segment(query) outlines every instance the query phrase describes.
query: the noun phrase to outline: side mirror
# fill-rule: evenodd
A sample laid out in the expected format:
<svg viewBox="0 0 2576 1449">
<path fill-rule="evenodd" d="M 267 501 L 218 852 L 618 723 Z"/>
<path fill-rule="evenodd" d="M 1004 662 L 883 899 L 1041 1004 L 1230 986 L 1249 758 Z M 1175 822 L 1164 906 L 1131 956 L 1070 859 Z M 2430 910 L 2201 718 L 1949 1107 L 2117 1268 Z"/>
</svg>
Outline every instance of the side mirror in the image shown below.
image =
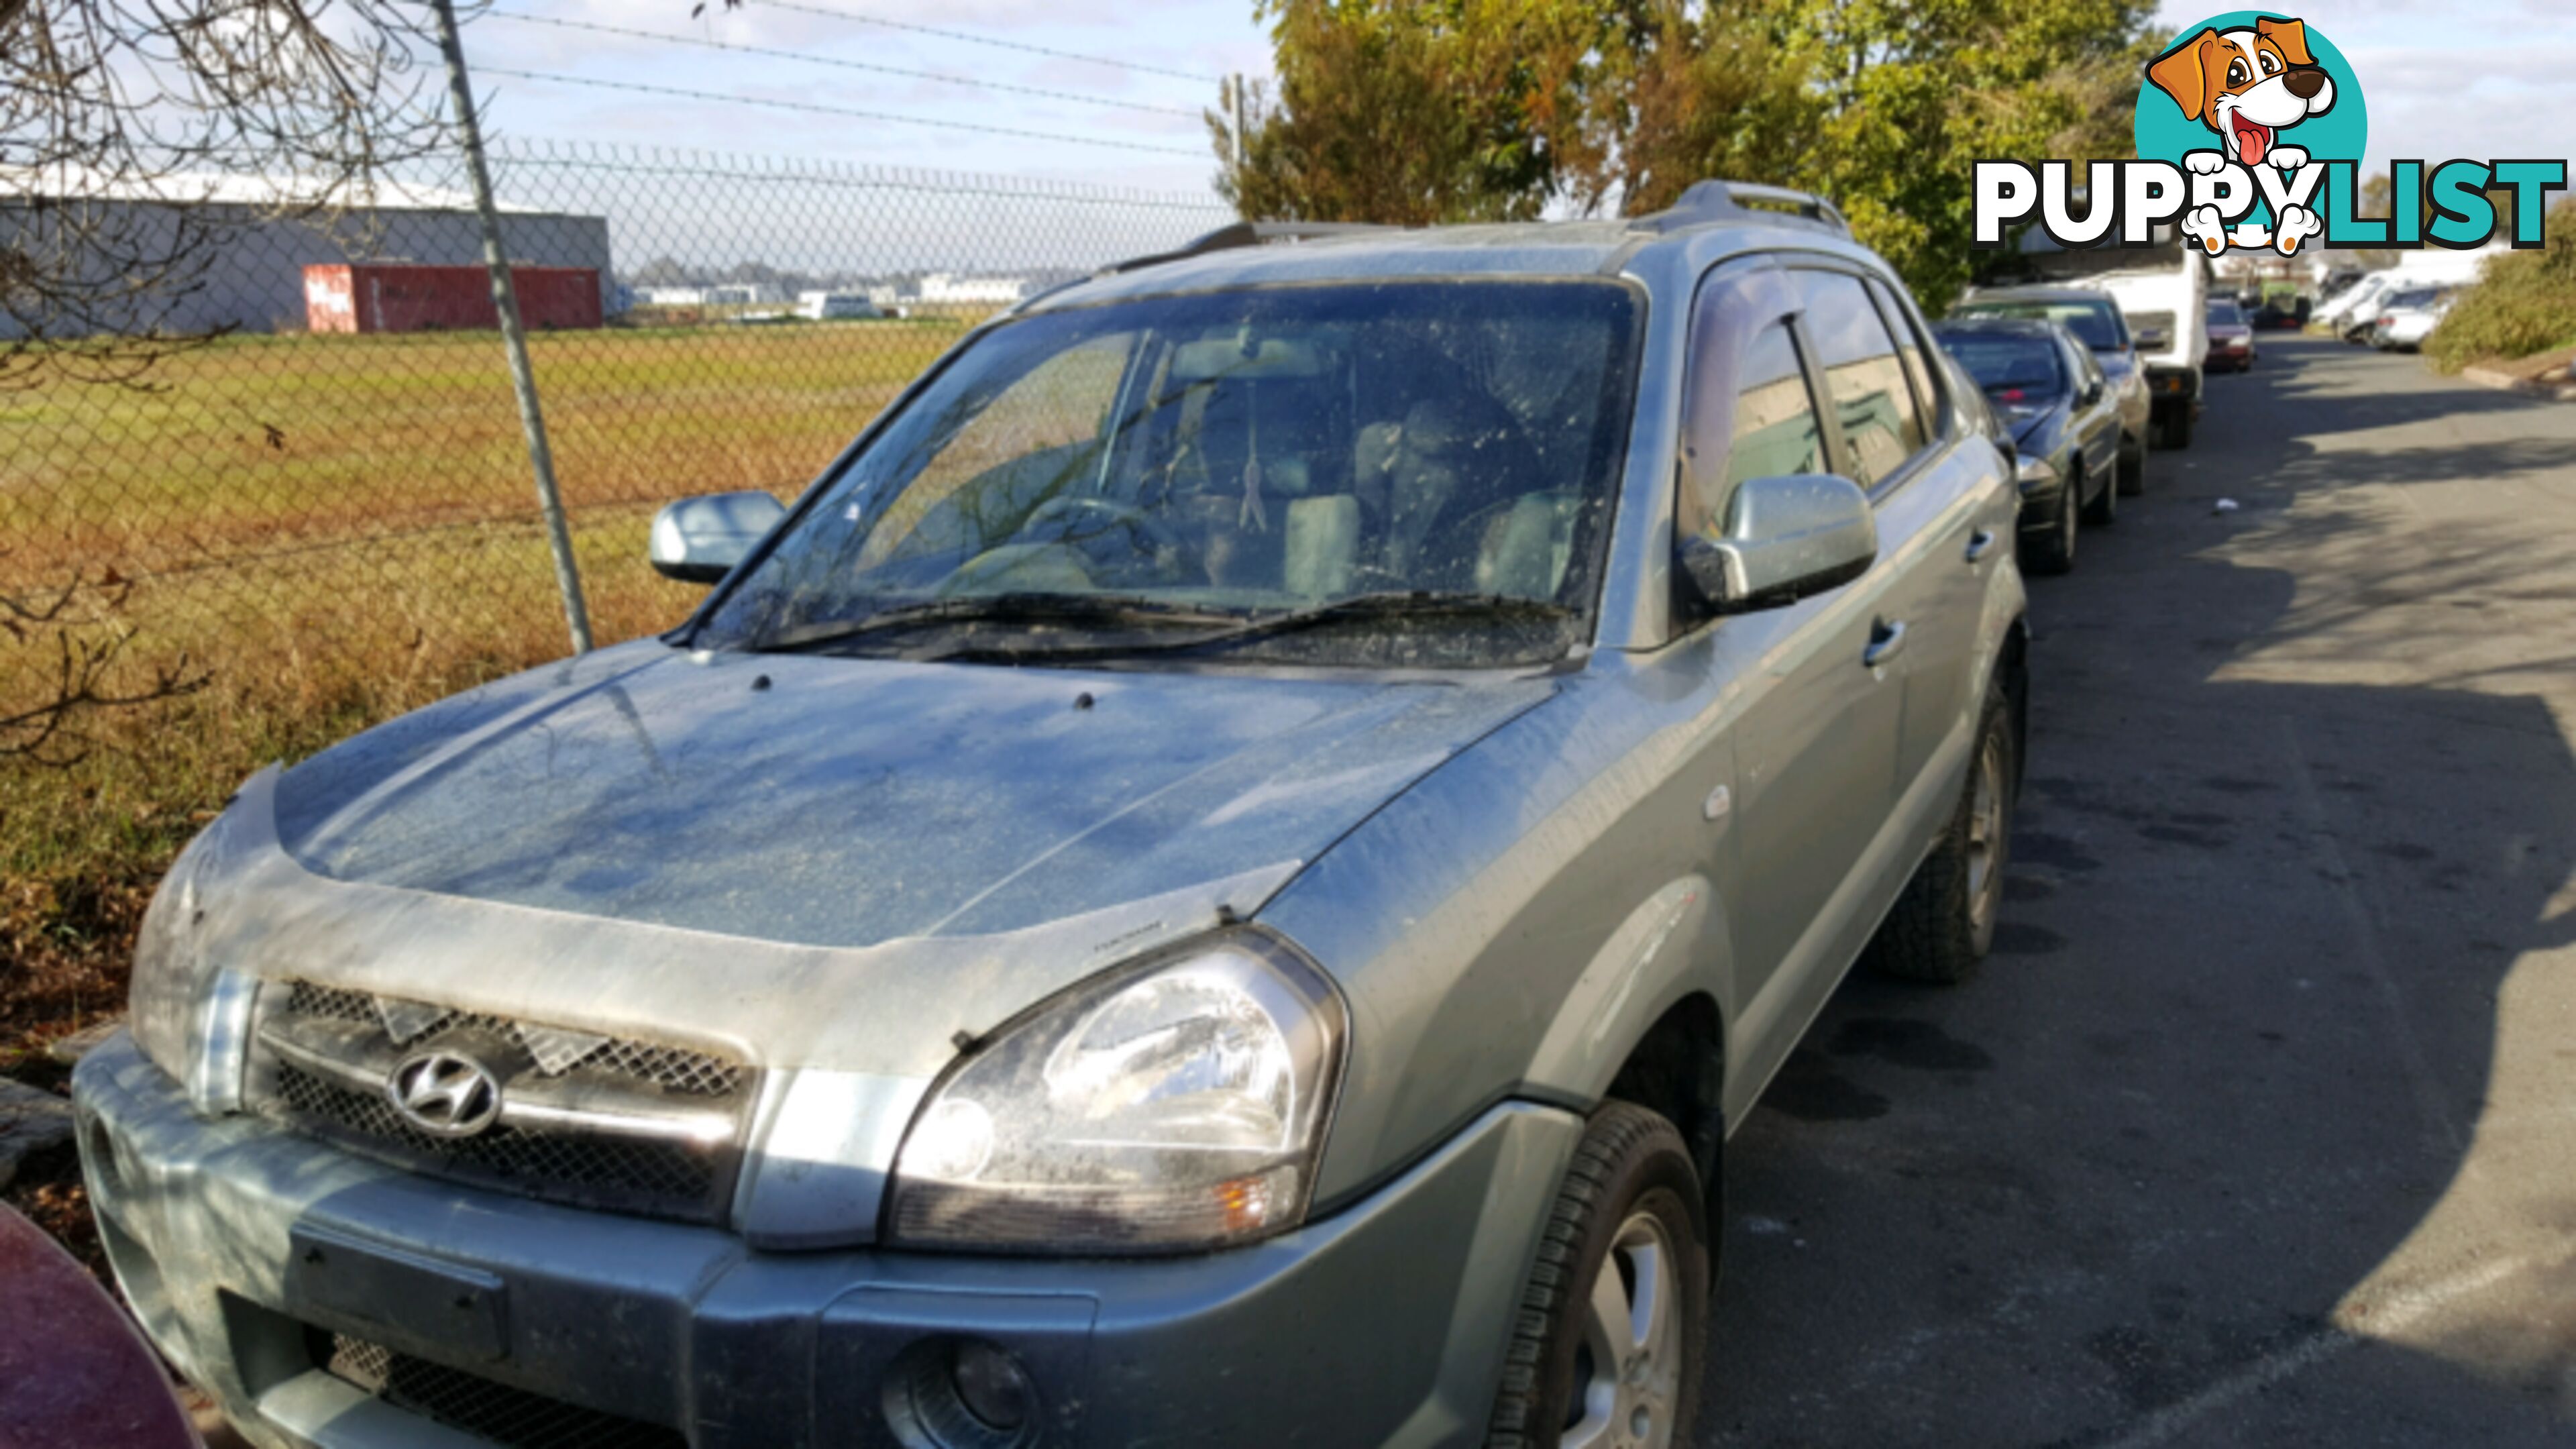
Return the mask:
<svg viewBox="0 0 2576 1449">
<path fill-rule="evenodd" d="M 1738 485 L 1719 537 L 1693 536 L 1677 545 L 1677 570 L 1708 613 L 1735 613 L 1780 606 L 1848 582 L 1866 572 L 1877 554 L 1874 515 L 1866 494 L 1853 481 L 1836 475 L 1812 474 L 1752 478 Z"/>
<path fill-rule="evenodd" d="M 650 530 L 649 557 L 653 567 L 665 577 L 686 582 L 715 584 L 740 562 L 784 515 L 784 507 L 767 492 L 751 490 L 691 498 L 667 505 L 656 516 Z"/>
<path fill-rule="evenodd" d="M 2081 403 L 2088 406 L 2100 400 L 2105 390 L 2105 383 L 2099 379 L 2088 382 L 2080 399 Z"/>
</svg>

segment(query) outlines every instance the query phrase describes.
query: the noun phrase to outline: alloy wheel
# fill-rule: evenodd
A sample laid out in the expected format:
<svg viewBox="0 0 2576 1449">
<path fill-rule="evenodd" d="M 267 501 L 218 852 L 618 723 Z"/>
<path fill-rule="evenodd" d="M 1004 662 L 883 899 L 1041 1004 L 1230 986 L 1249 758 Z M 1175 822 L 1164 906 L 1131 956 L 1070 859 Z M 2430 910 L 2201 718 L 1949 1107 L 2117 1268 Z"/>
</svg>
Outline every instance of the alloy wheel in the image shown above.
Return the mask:
<svg viewBox="0 0 2576 1449">
<path fill-rule="evenodd" d="M 1666 1449 L 1673 1444 L 1681 1387 L 1682 1306 L 1676 1256 L 1661 1217 L 1642 1208 L 1624 1220 L 1592 1284 L 1584 1316 L 1571 1405 L 1578 1413 L 1561 1438 L 1562 1449 Z"/>
</svg>

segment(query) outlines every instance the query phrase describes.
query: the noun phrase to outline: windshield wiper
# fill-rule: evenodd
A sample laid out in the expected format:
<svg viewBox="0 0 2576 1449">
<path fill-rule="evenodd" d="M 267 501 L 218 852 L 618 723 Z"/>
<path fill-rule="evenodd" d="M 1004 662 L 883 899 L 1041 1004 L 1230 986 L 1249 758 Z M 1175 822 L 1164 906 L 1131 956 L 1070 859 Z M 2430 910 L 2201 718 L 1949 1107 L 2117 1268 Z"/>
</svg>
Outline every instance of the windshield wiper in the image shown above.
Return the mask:
<svg viewBox="0 0 2576 1449">
<path fill-rule="evenodd" d="M 1083 643 L 1025 648 L 1005 643 L 973 646 L 941 654 L 940 658 L 1065 658 L 1187 651 L 1279 636 L 1347 622 L 1397 619 L 1502 617 L 1559 621 L 1575 617 L 1576 611 L 1561 604 L 1512 595 L 1442 591 L 1387 591 L 1352 596 L 1302 608 L 1277 611 L 1244 619 L 1237 615 L 1215 630 L 1114 643 Z"/>
<path fill-rule="evenodd" d="M 783 652 L 820 646 L 862 636 L 942 623 L 1198 624 L 1236 626 L 1247 618 L 1243 613 L 1175 604 L 1146 597 L 1035 592 L 1014 592 L 932 600 L 880 609 L 860 617 L 797 626 L 763 637 L 752 647 L 759 652 Z"/>
</svg>

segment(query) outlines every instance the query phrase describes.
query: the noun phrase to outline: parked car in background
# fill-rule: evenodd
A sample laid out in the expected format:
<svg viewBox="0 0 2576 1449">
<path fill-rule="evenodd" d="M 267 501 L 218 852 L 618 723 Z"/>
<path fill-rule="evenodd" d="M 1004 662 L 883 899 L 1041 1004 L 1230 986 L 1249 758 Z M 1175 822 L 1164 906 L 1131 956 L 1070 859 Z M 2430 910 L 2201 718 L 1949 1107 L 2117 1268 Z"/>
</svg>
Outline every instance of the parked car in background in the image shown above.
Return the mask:
<svg viewBox="0 0 2576 1449">
<path fill-rule="evenodd" d="M 2379 350 L 2417 350 L 2451 307 L 2458 289 L 2443 287 L 2418 287 L 2397 292 L 2373 309 L 2377 314 L 2372 323 L 2368 341 Z"/>
<path fill-rule="evenodd" d="M 2331 328 L 2338 336 L 2344 335 L 2354 319 L 2387 293 L 2398 282 L 2394 269 L 2385 269 L 2366 275 L 2313 312 L 2310 322 Z"/>
<path fill-rule="evenodd" d="M 2148 437 L 2159 403 L 2151 395 L 2139 345 L 2119 302 L 2109 292 L 2091 287 L 2019 286 L 1972 289 L 1951 312 L 1958 318 L 1992 317 L 2053 322 L 2074 336 L 2105 375 L 2111 401 L 2122 427 L 2118 450 L 2117 479 L 2120 492 L 2133 497 L 2144 492 Z M 2193 378 L 2198 376 L 2198 357 L 2194 357 Z"/>
<path fill-rule="evenodd" d="M 2106 526 L 2115 520 L 2118 501 L 2117 472 L 2123 426 L 2118 404 L 2090 350 L 2066 329 L 2052 322 L 1991 317 L 1952 317 L 1934 329 L 1940 344 L 1973 378 L 2015 444 L 2020 502 L 2018 545 L 2027 569 L 2061 575 L 2073 568 L 2079 524 Z"/>
<path fill-rule="evenodd" d="M 148 1334 L 258 1444 L 1036 1445 L 1693 1443 L 1728 1139 L 1856 960 L 1916 981 L 1958 981 L 1994 941 L 2028 717 L 2016 490 L 1898 276 L 1814 196 L 1705 182 L 1641 219 L 1402 231 L 1241 224 L 1038 296 L 975 328 L 882 411 L 791 510 L 755 492 L 673 503 L 649 528 L 654 566 L 716 587 L 683 626 L 475 689 L 249 781 L 176 861 L 139 929 L 128 1031 L 82 1058 L 73 1085 L 87 1185 L 110 1263 Z"/>
<path fill-rule="evenodd" d="M 2215 299 L 2208 304 L 2207 329 L 2209 345 L 2205 366 L 2206 371 L 2242 372 L 2250 369 L 2257 357 L 2254 329 L 2237 303 L 2227 299 Z"/>
</svg>

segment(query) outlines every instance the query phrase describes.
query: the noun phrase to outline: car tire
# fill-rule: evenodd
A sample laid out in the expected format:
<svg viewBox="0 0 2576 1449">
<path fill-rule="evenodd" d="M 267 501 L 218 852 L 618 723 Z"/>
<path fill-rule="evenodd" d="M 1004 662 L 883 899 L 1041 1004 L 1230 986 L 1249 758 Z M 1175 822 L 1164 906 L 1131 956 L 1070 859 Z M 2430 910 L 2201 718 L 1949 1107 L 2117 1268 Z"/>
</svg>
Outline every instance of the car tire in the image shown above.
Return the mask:
<svg viewBox="0 0 2576 1449">
<path fill-rule="evenodd" d="M 2026 536 L 2016 544 L 2022 551 L 2022 564 L 2025 571 L 2033 574 L 2057 576 L 2070 573 L 2074 565 L 2078 527 L 2077 507 L 2070 493 L 2061 487 L 2049 527 L 2044 536 Z"/>
<path fill-rule="evenodd" d="M 2118 458 L 2117 487 L 2122 496 L 2134 497 L 2143 495 L 2146 490 L 2146 444 L 2142 441 L 2124 437 Z"/>
<path fill-rule="evenodd" d="M 2194 426 L 2194 421 L 2190 407 L 2186 404 L 2175 409 L 2162 426 L 2162 443 L 2167 449 L 2183 450 L 2190 448 Z"/>
<path fill-rule="evenodd" d="M 1869 948 L 1869 962 L 1880 974 L 1911 981 L 1951 985 L 1965 979 L 1990 950 L 2000 906 L 2018 789 L 2018 749 L 2012 709 L 1999 681 L 1989 689 L 1961 798 L 1941 836 L 1880 927 Z"/>
<path fill-rule="evenodd" d="M 2092 527 L 2108 527 L 2116 522 L 2119 491 L 2116 476 L 2102 478 L 2097 494 L 2083 503 L 2081 517 L 2084 525 Z"/>
<path fill-rule="evenodd" d="M 1707 1307 L 1712 1279 L 1705 1202 L 1698 1173 L 1681 1134 L 1665 1117 L 1639 1105 L 1611 1099 L 1593 1113 L 1558 1189 L 1514 1320 L 1487 1449 L 1551 1449 L 1588 1419 L 1618 1424 L 1618 1442 L 1657 1446 L 1688 1444 L 1707 1334 Z M 1622 1361 L 1603 1370 L 1598 1360 L 1614 1355 Z M 1642 1413 L 1647 1433 L 1631 1432 Z"/>
</svg>

